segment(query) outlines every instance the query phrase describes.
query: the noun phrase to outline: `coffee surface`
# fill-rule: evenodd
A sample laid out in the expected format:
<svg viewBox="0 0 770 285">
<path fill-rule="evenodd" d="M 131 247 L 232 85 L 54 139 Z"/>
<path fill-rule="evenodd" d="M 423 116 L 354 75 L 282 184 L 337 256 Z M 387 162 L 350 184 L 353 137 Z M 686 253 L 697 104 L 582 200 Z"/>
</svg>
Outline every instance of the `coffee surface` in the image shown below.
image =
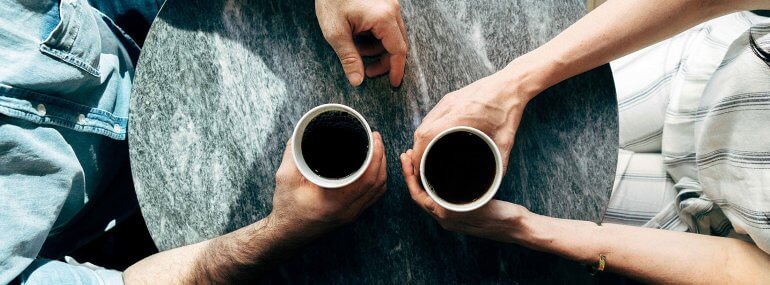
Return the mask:
<svg viewBox="0 0 770 285">
<path fill-rule="evenodd" d="M 323 177 L 333 179 L 343 178 L 352 174 L 360 168 L 366 159 L 368 148 L 368 136 L 365 128 L 361 121 L 351 114 L 340 111 L 328 111 L 318 115 L 310 121 L 303 134 L 301 149 L 306 163 L 313 172 Z"/>
<path fill-rule="evenodd" d="M 487 191 L 494 181 L 496 163 L 492 150 L 480 136 L 464 131 L 460 131 L 448 134 L 436 141 L 426 155 L 424 174 L 427 181 L 437 195 L 447 201 L 456 204 L 463 204 L 470 203 L 478 199 Z"/>
</svg>

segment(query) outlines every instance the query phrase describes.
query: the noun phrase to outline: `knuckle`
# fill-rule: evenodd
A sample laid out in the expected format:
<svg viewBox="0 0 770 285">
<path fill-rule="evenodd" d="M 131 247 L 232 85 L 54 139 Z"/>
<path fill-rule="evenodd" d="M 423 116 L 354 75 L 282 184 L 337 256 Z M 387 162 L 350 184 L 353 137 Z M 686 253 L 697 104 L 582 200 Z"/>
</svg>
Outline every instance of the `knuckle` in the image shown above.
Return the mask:
<svg viewBox="0 0 770 285">
<path fill-rule="evenodd" d="M 348 55 L 346 55 L 340 56 L 340 60 L 341 64 L 347 66 L 356 64 L 358 61 L 358 57 L 354 55 L 350 54 Z"/>
<path fill-rule="evenodd" d="M 446 222 L 447 218 L 448 218 L 446 213 L 443 211 L 438 210 L 434 210 L 433 212 L 437 219 L 438 219 L 443 222 Z"/>
<path fill-rule="evenodd" d="M 359 178 L 361 182 L 360 185 L 359 189 L 356 189 L 357 192 L 363 192 L 377 184 L 377 176 L 376 169 L 367 169 L 367 170 L 361 178 Z"/>
<path fill-rule="evenodd" d="M 393 1 L 392 7 L 396 10 L 394 11 L 400 11 L 401 7 L 400 3 L 398 2 L 400 1 Z"/>
<path fill-rule="evenodd" d="M 407 53 L 407 46 L 406 42 L 402 41 L 401 41 L 394 52 L 394 54 L 401 55 L 406 55 Z"/>
<path fill-rule="evenodd" d="M 386 187 L 387 185 L 387 169 L 383 169 L 383 174 L 378 177 L 377 181 L 377 185 L 381 187 Z"/>
<path fill-rule="evenodd" d="M 376 191 L 383 186 L 382 180 L 380 178 L 381 175 L 379 174 L 376 175 L 378 176 L 374 176 L 373 174 L 373 178 L 371 180 L 371 191 Z"/>
<path fill-rule="evenodd" d="M 515 134 L 511 133 L 506 133 L 502 140 L 502 144 L 507 145 L 512 145 L 514 142 L 515 138 Z"/>
<path fill-rule="evenodd" d="M 405 56 L 407 53 L 407 43 L 404 38 L 400 36 L 400 31 L 399 34 L 396 38 L 397 40 L 397 45 L 390 51 L 388 52 L 393 56 Z"/>
<path fill-rule="evenodd" d="M 376 10 L 374 15 L 376 19 L 383 20 L 390 20 L 393 16 L 393 10 L 392 6 L 385 6 L 381 8 L 377 10 Z"/>
<path fill-rule="evenodd" d="M 512 147 L 513 143 L 511 142 L 503 142 L 501 143 L 500 144 L 500 150 L 503 154 L 507 153 L 510 148 Z"/>
<path fill-rule="evenodd" d="M 431 215 L 438 219 L 443 219 L 443 217 L 439 214 L 441 209 L 439 209 L 439 206 L 428 197 L 426 197 L 423 202 L 425 206 L 425 208 L 429 211 Z"/>
<path fill-rule="evenodd" d="M 346 36 L 342 31 L 338 30 L 333 30 L 323 34 L 325 39 L 329 42 L 334 43 L 342 41 L 345 37 Z"/>
<path fill-rule="evenodd" d="M 370 187 L 365 191 L 379 192 L 379 189 L 383 187 L 383 183 L 378 179 L 372 179 Z"/>
<path fill-rule="evenodd" d="M 363 192 L 370 191 L 375 187 L 376 183 L 376 181 L 371 179 L 367 179 L 362 186 L 362 188 L 358 190 L 360 191 L 358 192 Z"/>
<path fill-rule="evenodd" d="M 422 128 L 419 128 L 415 131 L 414 136 L 415 141 L 427 139 L 428 134 L 426 130 Z"/>
</svg>

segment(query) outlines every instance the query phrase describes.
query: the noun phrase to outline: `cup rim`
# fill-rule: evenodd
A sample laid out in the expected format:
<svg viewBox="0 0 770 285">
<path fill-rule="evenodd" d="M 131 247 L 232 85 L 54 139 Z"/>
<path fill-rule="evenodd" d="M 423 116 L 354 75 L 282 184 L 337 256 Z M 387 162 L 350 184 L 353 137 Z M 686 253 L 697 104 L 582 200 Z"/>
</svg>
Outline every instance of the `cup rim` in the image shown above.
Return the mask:
<svg viewBox="0 0 770 285">
<path fill-rule="evenodd" d="M 491 200 L 497 192 L 502 181 L 503 169 L 501 155 L 499 149 L 494 141 L 487 135 L 483 132 L 475 128 L 468 126 L 456 126 L 445 130 L 440 133 L 431 140 L 423 153 L 420 164 L 420 177 L 423 187 L 431 198 L 442 207 L 455 212 L 468 212 L 480 208 Z M 465 131 L 478 136 L 485 141 L 492 151 L 495 158 L 496 168 L 495 173 L 495 177 L 492 184 L 480 198 L 472 202 L 464 204 L 458 204 L 447 201 L 437 195 L 428 182 L 425 176 L 425 162 L 427 155 L 434 144 L 441 138 L 449 134 L 462 131 Z"/>
<path fill-rule="evenodd" d="M 341 104 L 331 103 L 317 106 L 305 113 L 296 124 L 292 136 L 292 156 L 297 167 L 302 175 L 311 182 L 323 188 L 340 188 L 349 185 L 361 177 L 371 163 L 374 143 L 371 129 L 368 123 L 362 115 L 351 107 Z M 369 146 L 365 160 L 361 167 L 350 175 L 337 179 L 332 179 L 323 177 L 313 172 L 306 163 L 302 154 L 301 144 L 305 130 L 310 121 L 319 115 L 329 111 L 340 111 L 348 113 L 354 116 L 364 127 L 367 134 Z"/>
</svg>

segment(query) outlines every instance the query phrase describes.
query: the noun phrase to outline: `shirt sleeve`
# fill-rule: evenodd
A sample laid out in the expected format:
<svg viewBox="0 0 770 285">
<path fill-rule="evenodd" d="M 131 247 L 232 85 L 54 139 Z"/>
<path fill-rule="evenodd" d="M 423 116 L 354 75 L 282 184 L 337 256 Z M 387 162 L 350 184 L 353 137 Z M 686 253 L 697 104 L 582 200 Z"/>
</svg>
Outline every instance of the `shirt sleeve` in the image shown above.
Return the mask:
<svg viewBox="0 0 770 285">
<path fill-rule="evenodd" d="M 33 261 L 31 265 L 26 268 L 19 277 L 20 283 L 25 285 L 62 284 L 78 284 L 89 285 L 93 284 L 106 285 L 124 285 L 121 272 L 107 269 L 87 263 L 81 264 L 71 258 L 67 257 L 66 262 L 44 259 L 37 259 Z"/>
<path fill-rule="evenodd" d="M 62 209 L 69 199 L 73 188 L 82 187 L 83 179 L 82 170 L 72 149 L 59 133 L 50 128 L 39 128 L 17 123 L 13 120 L 0 114 L 0 284 L 9 283 L 34 262 L 46 238 L 59 217 Z"/>
</svg>

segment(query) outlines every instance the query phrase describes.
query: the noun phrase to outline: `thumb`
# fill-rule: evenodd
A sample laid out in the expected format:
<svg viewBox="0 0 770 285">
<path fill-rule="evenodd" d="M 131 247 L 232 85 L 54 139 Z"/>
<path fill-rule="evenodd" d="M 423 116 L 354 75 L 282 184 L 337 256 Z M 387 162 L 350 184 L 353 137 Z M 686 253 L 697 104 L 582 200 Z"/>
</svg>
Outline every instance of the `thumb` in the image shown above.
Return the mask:
<svg viewBox="0 0 770 285">
<path fill-rule="evenodd" d="M 282 158 L 281 162 L 279 166 L 279 171 L 284 168 L 287 168 L 293 172 L 295 171 L 298 172 L 298 168 L 296 166 L 293 155 L 293 140 L 291 139 L 290 138 L 286 145 Z"/>
<path fill-rule="evenodd" d="M 360 85 L 363 81 L 364 65 L 360 55 L 353 41 L 352 33 L 347 25 L 342 25 L 344 28 L 334 31 L 332 36 L 328 37 L 327 40 L 338 56 L 345 73 L 351 85 L 356 86 Z"/>
</svg>

